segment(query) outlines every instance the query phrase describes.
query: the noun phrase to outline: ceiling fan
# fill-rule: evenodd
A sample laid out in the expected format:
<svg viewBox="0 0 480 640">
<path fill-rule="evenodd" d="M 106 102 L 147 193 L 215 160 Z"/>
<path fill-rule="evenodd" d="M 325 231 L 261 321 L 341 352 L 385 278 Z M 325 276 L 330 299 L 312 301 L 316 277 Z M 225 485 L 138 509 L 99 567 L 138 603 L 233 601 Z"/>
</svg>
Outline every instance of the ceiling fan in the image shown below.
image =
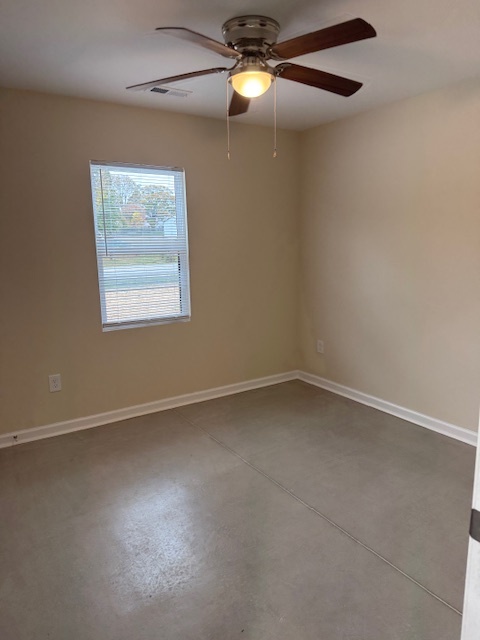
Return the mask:
<svg viewBox="0 0 480 640">
<path fill-rule="evenodd" d="M 227 72 L 234 91 L 229 108 L 229 116 L 236 116 L 247 112 L 251 98 L 258 97 L 267 91 L 274 79 L 278 77 L 308 85 L 347 97 L 352 95 L 361 88 L 362 83 L 319 70 L 284 61 L 294 57 L 377 36 L 376 31 L 369 23 L 359 18 L 354 19 L 278 43 L 277 39 L 281 26 L 271 18 L 253 15 L 232 18 L 223 24 L 222 30 L 225 44 L 184 27 L 159 27 L 157 31 L 180 38 L 219 54 L 224 57 L 236 60 L 233 67 L 217 67 L 163 78 L 149 82 L 126 87 L 128 90 L 137 91 L 153 90 L 160 86 L 201 76 Z M 269 64 L 269 60 L 280 61 L 276 66 Z"/>
</svg>

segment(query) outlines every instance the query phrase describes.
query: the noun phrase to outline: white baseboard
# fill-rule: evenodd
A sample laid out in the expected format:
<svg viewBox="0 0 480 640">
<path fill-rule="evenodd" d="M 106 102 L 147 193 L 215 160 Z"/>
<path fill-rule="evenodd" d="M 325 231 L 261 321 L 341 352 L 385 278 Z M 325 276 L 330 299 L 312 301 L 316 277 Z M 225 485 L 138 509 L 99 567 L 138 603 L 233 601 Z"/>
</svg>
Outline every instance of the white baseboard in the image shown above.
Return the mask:
<svg viewBox="0 0 480 640">
<path fill-rule="evenodd" d="M 11 446 L 16 444 L 23 443 L 95 427 L 127 419 L 191 404 L 277 384 L 297 379 L 298 371 L 291 371 L 215 388 L 178 396 L 89 416 L 42 426 L 21 430 L 0 435 L 0 448 Z"/>
<path fill-rule="evenodd" d="M 478 433 L 428 416 L 383 400 L 309 373 L 298 371 L 298 379 L 318 387 L 332 392 L 360 403 L 390 414 L 417 425 L 447 436 L 473 446 L 477 445 Z"/>
<path fill-rule="evenodd" d="M 192 393 L 94 415 L 18 431 L 0 435 L 0 448 L 91 428 L 127 419 L 238 393 L 273 385 L 297 379 L 361 403 L 415 424 L 471 445 L 477 446 L 477 433 L 442 421 L 380 399 L 312 374 L 300 370 L 283 373 Z"/>
</svg>

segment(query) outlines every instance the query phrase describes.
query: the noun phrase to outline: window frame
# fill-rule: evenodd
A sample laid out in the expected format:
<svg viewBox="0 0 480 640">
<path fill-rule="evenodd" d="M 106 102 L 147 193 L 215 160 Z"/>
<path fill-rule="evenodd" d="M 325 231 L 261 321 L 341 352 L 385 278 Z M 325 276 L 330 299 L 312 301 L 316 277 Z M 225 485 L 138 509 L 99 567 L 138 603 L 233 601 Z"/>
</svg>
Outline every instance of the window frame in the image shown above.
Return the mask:
<svg viewBox="0 0 480 640">
<path fill-rule="evenodd" d="M 97 261 L 97 279 L 100 298 L 101 322 L 103 332 L 183 322 L 189 322 L 191 318 L 191 305 L 189 255 L 188 221 L 186 195 L 186 184 L 185 169 L 180 167 L 136 164 L 132 163 L 91 160 L 89 165 L 95 244 L 95 249 Z M 178 278 L 180 313 L 176 315 L 157 317 L 150 319 L 129 320 L 108 322 L 103 270 L 104 270 L 103 261 L 104 256 L 99 250 L 99 245 L 108 246 L 107 231 L 103 237 L 98 233 L 97 220 L 97 214 L 94 199 L 93 176 L 92 168 L 99 168 L 101 172 L 102 167 L 109 168 L 129 169 L 140 172 L 144 170 L 152 172 L 173 172 L 176 209 L 176 219 L 181 222 L 181 226 L 184 233 L 184 243 L 176 239 L 177 248 L 158 252 L 178 256 Z M 182 202 L 183 206 L 178 207 L 178 203 Z"/>
</svg>

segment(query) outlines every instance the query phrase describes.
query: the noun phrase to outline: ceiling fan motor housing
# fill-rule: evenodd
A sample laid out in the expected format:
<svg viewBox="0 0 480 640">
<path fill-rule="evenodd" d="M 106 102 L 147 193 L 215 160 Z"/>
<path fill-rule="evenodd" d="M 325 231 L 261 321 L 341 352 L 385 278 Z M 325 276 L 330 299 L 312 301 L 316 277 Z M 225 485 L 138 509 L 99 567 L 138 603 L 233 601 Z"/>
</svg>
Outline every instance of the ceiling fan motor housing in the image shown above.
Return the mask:
<svg viewBox="0 0 480 640">
<path fill-rule="evenodd" d="M 233 47 L 237 52 L 257 55 L 261 57 L 266 57 L 270 47 L 276 43 L 280 28 L 279 23 L 271 18 L 253 15 L 255 16 L 242 16 L 231 19 L 224 23 L 222 31 L 226 45 Z"/>
</svg>

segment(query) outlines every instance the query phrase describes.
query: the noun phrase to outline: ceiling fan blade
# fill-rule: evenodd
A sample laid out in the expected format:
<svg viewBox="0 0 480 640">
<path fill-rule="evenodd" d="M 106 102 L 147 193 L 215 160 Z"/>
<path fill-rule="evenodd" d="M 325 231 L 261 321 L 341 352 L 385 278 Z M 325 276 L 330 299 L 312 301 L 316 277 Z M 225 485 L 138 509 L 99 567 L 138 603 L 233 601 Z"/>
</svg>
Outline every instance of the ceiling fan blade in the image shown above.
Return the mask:
<svg viewBox="0 0 480 640">
<path fill-rule="evenodd" d="M 243 96 L 235 91 L 234 90 L 232 97 L 229 108 L 229 116 L 231 117 L 242 114 L 247 112 L 250 103 L 250 99 Z"/>
<path fill-rule="evenodd" d="M 198 71 L 197 71 L 164 78 L 144 83 L 134 85 L 127 87 L 127 90 L 138 91 L 144 91 L 155 87 L 193 78 L 211 74 L 222 73 L 230 69 L 221 67 Z"/>
<path fill-rule="evenodd" d="M 313 32 L 276 44 L 271 47 L 271 53 L 274 59 L 283 60 L 345 44 L 358 41 L 376 36 L 376 31 L 371 25 L 362 19 L 358 18 L 335 25 Z"/>
<path fill-rule="evenodd" d="M 242 58 L 241 54 L 232 48 L 218 41 L 212 39 L 204 35 L 186 28 L 178 27 L 161 27 L 156 29 L 156 31 L 182 39 L 212 51 L 228 58 L 238 59 Z"/>
<path fill-rule="evenodd" d="M 275 68 L 275 72 L 279 77 L 322 89 L 333 93 L 347 97 L 352 95 L 363 86 L 360 82 L 332 74 L 323 71 L 302 66 L 291 63 L 284 63 L 279 65 Z"/>
</svg>

